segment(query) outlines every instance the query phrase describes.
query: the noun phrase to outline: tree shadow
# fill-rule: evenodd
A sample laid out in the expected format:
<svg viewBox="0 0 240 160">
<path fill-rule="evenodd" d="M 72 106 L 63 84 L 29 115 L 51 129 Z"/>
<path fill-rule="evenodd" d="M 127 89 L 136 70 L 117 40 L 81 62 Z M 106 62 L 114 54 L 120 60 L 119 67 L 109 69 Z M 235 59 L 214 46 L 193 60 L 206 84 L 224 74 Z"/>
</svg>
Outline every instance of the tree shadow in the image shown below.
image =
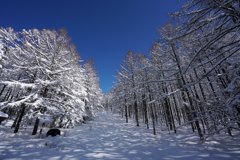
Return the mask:
<svg viewBox="0 0 240 160">
<path fill-rule="evenodd" d="M 66 137 L 62 136 L 43 139 L 18 136 L 9 135 L 4 138 L 1 138 L 0 149 L 0 159 L 16 160 L 37 159 L 65 160 L 92 160 L 96 159 L 103 160 L 157 160 L 161 159 L 166 160 L 175 159 L 190 160 L 194 159 L 199 160 L 208 160 L 212 159 L 225 160 L 235 160 L 240 159 L 240 151 L 239 138 L 233 139 L 229 138 L 224 140 L 220 137 L 213 138 L 203 143 L 199 143 L 197 135 L 191 134 L 185 134 L 183 131 L 178 134 L 169 134 L 165 132 L 160 133 L 156 136 L 153 135 L 151 129 L 148 130 L 143 127 L 136 127 L 133 123 L 125 124 L 123 120 L 116 115 L 107 115 L 107 113 L 102 113 L 95 120 L 69 131 Z"/>
</svg>

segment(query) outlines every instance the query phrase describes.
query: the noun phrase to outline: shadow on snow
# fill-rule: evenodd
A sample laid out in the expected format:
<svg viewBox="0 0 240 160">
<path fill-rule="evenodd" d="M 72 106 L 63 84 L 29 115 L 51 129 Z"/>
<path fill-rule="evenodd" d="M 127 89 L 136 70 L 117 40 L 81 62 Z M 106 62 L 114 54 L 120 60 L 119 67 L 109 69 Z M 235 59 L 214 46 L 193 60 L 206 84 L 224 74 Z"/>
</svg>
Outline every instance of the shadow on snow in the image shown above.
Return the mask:
<svg viewBox="0 0 240 160">
<path fill-rule="evenodd" d="M 134 123 L 125 124 L 119 116 L 104 112 L 103 113 L 99 113 L 95 120 L 69 131 L 68 132 L 66 137 L 49 137 L 45 139 L 29 138 L 29 136 L 19 135 L 15 135 L 11 133 L 6 134 L 3 129 L 2 132 L 0 147 L 0 159 L 16 160 L 37 159 L 60 160 L 91 160 L 96 159 L 113 160 L 167 160 L 176 159 L 193 160 L 191 159 L 200 160 L 216 159 L 221 160 L 229 160 L 240 159 L 240 150 L 239 139 L 231 138 L 228 137 L 229 141 L 225 140 L 223 142 L 223 138 L 217 137 L 211 139 L 202 144 L 198 143 L 198 137 L 193 134 L 183 134 L 185 133 L 176 134 L 160 133 L 156 136 L 152 135 L 152 131 L 141 127 L 135 127 Z"/>
</svg>

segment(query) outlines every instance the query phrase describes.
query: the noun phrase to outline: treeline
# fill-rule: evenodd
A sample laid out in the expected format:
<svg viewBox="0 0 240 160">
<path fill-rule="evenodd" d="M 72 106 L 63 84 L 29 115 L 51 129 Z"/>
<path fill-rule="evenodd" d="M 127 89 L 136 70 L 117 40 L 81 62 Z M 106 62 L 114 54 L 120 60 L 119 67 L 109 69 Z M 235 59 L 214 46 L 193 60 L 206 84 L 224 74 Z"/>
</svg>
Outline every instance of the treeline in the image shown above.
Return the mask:
<svg viewBox="0 0 240 160">
<path fill-rule="evenodd" d="M 19 127 L 23 125 L 26 126 L 35 122 L 50 122 L 49 127 L 68 127 L 78 125 L 88 118 L 92 118 L 94 113 L 94 108 L 101 107 L 103 95 L 99 87 L 97 74 L 92 61 L 85 63 L 81 62 L 79 54 L 70 40 L 65 30 L 41 30 L 35 29 L 15 31 L 11 28 L 1 28 L 0 31 L 0 110 L 8 115 L 10 119 L 14 119 L 13 127 L 15 133 L 18 132 Z"/>
<path fill-rule="evenodd" d="M 154 42 L 148 55 L 141 54 L 130 51 L 124 59 L 116 76 L 116 81 L 114 87 L 105 97 L 105 107 L 121 113 L 128 123 L 128 118 L 134 118 L 138 127 L 142 120 L 147 128 L 153 128 L 153 133 L 156 134 L 156 128 L 177 132 L 178 128 L 185 126 L 189 126 L 193 132 L 197 132 L 201 140 L 216 133 L 224 131 L 232 136 L 233 130 L 240 130 L 240 31 L 240 8 L 238 0 L 193 0 L 186 3 L 180 11 L 172 14 L 173 22 L 166 25 L 160 28 L 160 35 L 158 41 Z"/>
</svg>

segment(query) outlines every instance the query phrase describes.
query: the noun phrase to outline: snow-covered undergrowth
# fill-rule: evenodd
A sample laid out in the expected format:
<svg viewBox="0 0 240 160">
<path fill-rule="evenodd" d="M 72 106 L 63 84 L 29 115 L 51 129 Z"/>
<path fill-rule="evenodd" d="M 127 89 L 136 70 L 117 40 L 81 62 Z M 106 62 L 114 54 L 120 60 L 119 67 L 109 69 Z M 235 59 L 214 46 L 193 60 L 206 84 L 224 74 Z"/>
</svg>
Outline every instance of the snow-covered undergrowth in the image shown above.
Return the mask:
<svg viewBox="0 0 240 160">
<path fill-rule="evenodd" d="M 35 160 L 39 159 L 50 160 L 122 160 L 169 160 L 173 159 L 190 160 L 196 159 L 199 160 L 203 159 L 206 160 L 214 159 L 221 160 L 235 160 L 240 159 L 240 137 L 231 137 L 223 135 L 217 135 L 206 140 L 206 143 L 200 143 L 197 134 L 191 134 L 187 133 L 182 130 L 176 134 L 172 133 L 170 134 L 164 131 L 155 136 L 153 135 L 151 130 L 147 130 L 143 126 L 137 127 L 131 122 L 127 124 L 118 115 L 114 115 L 110 113 L 100 112 L 94 120 L 73 129 L 66 130 L 62 130 L 63 136 L 43 138 L 35 137 L 30 136 L 30 129 L 22 130 L 17 134 L 13 134 L 9 127 L 1 125 L 0 128 L 0 160 L 24 160 L 28 159 Z"/>
</svg>

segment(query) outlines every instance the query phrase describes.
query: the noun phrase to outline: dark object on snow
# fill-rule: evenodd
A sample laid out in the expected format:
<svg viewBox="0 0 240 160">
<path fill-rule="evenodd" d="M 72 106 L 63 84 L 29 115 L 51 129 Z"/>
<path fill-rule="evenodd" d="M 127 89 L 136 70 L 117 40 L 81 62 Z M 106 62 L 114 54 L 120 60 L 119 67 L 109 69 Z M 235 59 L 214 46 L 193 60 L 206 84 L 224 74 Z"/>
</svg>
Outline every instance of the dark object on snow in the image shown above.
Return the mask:
<svg viewBox="0 0 240 160">
<path fill-rule="evenodd" d="M 58 129 L 51 129 L 47 132 L 46 136 L 48 137 L 49 135 L 53 137 L 59 135 L 60 135 L 60 130 Z"/>
</svg>

